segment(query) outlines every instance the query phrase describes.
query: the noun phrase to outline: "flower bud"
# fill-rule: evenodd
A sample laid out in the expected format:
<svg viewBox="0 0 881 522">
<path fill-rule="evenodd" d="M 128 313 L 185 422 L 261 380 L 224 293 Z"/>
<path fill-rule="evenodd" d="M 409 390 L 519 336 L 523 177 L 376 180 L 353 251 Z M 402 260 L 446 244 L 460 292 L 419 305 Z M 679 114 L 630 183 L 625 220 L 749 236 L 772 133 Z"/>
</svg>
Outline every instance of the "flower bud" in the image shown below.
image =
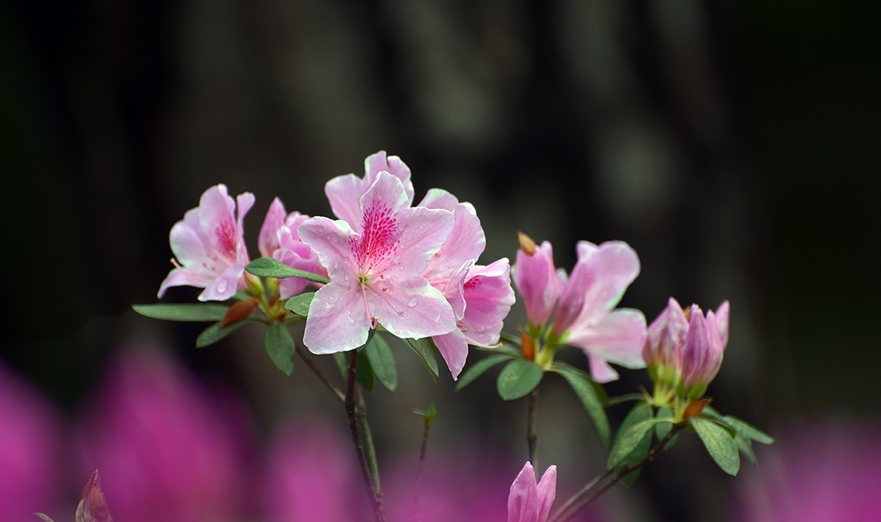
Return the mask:
<svg viewBox="0 0 881 522">
<path fill-rule="evenodd" d="M 248 317 L 259 306 L 259 301 L 256 297 L 235 302 L 227 311 L 224 315 L 221 321 L 221 325 L 225 327 L 237 322 L 241 321 Z"/>
<path fill-rule="evenodd" d="M 523 232 L 518 231 L 518 241 L 520 249 L 525 253 L 530 256 L 534 255 L 536 250 L 536 244 L 534 240 Z"/>
<path fill-rule="evenodd" d="M 689 325 L 686 315 L 678 301 L 671 297 L 667 306 L 648 328 L 646 342 L 643 352 L 643 357 L 648 367 L 652 380 L 670 386 L 674 385 L 678 375 L 678 367 L 679 353 L 684 344 Z"/>
<path fill-rule="evenodd" d="M 100 478 L 97 468 L 92 474 L 83 491 L 82 497 L 77 507 L 75 518 L 75 522 L 112 522 L 107 503 L 100 485 Z"/>
</svg>

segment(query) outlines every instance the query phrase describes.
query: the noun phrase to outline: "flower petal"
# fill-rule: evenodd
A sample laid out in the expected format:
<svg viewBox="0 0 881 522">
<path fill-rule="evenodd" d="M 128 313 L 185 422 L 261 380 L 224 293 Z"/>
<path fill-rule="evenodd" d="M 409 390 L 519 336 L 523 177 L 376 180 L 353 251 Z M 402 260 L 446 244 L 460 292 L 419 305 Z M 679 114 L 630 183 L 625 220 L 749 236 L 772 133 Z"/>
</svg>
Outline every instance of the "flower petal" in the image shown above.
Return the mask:
<svg viewBox="0 0 881 522">
<path fill-rule="evenodd" d="M 380 288 L 374 288 L 366 294 L 371 314 L 392 334 L 401 338 L 422 338 L 449 333 L 456 328 L 456 321 L 451 307 L 441 293 L 419 275 L 405 279 L 389 278 L 385 283 L 385 291 Z"/>
<path fill-rule="evenodd" d="M 458 376 L 461 372 L 465 365 L 468 353 L 468 343 L 461 331 L 457 328 L 448 333 L 431 338 L 434 342 L 451 372 L 453 380 L 457 380 Z"/>
<path fill-rule="evenodd" d="M 321 263 L 327 270 L 330 278 L 342 278 L 355 275 L 357 268 L 352 257 L 352 241 L 358 237 L 346 221 L 340 220 L 335 221 L 322 216 L 316 216 L 303 223 L 298 229 L 300 239 L 316 253 Z"/>
<path fill-rule="evenodd" d="M 640 266 L 636 252 L 626 243 L 619 241 L 610 241 L 602 244 L 595 249 L 587 242 L 578 243 L 579 259 L 567 285 L 567 291 L 574 292 L 580 289 L 584 292 L 581 311 L 574 321 L 583 327 L 598 320 L 617 305 L 626 289 L 639 274 Z M 582 271 L 577 281 L 572 281 L 576 273 Z"/>
<path fill-rule="evenodd" d="M 513 482 L 509 490 L 508 505 L 508 522 L 536 522 L 539 510 L 538 499 L 538 494 L 534 469 L 530 462 L 527 461 Z"/>
<path fill-rule="evenodd" d="M 537 522 L 546 522 L 548 518 L 552 505 L 555 499 L 556 491 L 557 469 L 554 464 L 546 470 L 537 486 L 538 508 L 538 513 Z"/>
<path fill-rule="evenodd" d="M 362 303 L 362 296 L 357 287 L 357 281 L 347 282 L 334 280 L 317 291 L 310 305 L 308 318 L 306 322 L 303 342 L 313 354 L 328 354 L 355 349 L 363 345 L 367 340 L 371 322 Z"/>
<path fill-rule="evenodd" d="M 462 330 L 467 341 L 471 344 L 488 347 L 498 343 L 504 320 L 515 301 L 515 295 L 510 283 L 510 266 L 507 258 L 502 258 L 485 267 L 475 266 L 469 272 L 464 288 L 464 295 L 466 303 L 465 314 L 462 323 Z"/>
<path fill-rule="evenodd" d="M 325 193 L 329 201 L 333 214 L 340 219 L 346 221 L 356 232 L 360 232 L 361 218 L 360 198 L 366 190 L 364 181 L 353 174 L 334 177 L 325 184 Z"/>
<path fill-rule="evenodd" d="M 378 173 L 383 171 L 391 174 L 396 177 L 401 181 L 408 199 L 408 206 L 412 203 L 415 193 L 411 179 L 411 172 L 408 166 L 397 156 L 387 156 L 386 151 L 379 151 L 365 158 L 365 174 L 364 178 L 367 182 L 369 186 L 375 180 Z"/>
<path fill-rule="evenodd" d="M 275 251 L 279 248 L 279 241 L 278 232 L 281 227 L 285 225 L 286 212 L 283 204 L 279 198 L 275 198 L 269 207 L 258 237 L 258 249 L 261 255 L 265 257 L 271 257 Z"/>
<path fill-rule="evenodd" d="M 560 277 L 557 273 L 554 265 L 552 245 L 545 240 L 535 251 L 533 255 L 529 255 L 522 250 L 518 250 L 513 275 L 515 285 L 523 298 L 528 320 L 533 325 L 541 325 L 545 323 L 553 311 L 560 294 Z"/>
<path fill-rule="evenodd" d="M 646 367 L 642 355 L 646 337 L 645 317 L 640 311 L 631 309 L 618 309 L 603 317 L 598 323 L 586 328 L 574 328 L 570 331 L 566 342 L 584 350 L 591 356 L 632 369 Z"/>
</svg>

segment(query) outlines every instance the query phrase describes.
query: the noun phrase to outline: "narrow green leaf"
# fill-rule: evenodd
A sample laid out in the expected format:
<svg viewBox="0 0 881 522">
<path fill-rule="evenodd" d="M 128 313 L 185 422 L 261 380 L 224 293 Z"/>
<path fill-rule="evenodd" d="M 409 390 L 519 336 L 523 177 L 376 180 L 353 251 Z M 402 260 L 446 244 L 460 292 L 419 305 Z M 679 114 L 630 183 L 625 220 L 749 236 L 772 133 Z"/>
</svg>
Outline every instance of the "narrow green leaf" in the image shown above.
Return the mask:
<svg viewBox="0 0 881 522">
<path fill-rule="evenodd" d="M 197 304 L 193 303 L 183 304 L 138 304 L 132 305 L 133 310 L 142 315 L 151 318 L 163 320 L 180 321 L 190 321 L 194 322 L 205 321 L 218 321 L 223 318 L 229 307 L 224 305 L 208 304 Z"/>
<path fill-rule="evenodd" d="M 724 423 L 731 427 L 739 434 L 748 439 L 754 440 L 762 444 L 771 444 L 774 442 L 774 438 L 742 420 L 731 416 L 725 416 L 720 418 Z"/>
<path fill-rule="evenodd" d="M 621 480 L 621 484 L 628 488 L 636 482 L 642 471 L 642 467 L 624 476 Z"/>
<path fill-rule="evenodd" d="M 646 403 L 638 403 L 631 410 L 625 418 L 620 427 L 611 448 L 607 462 L 608 469 L 614 469 L 622 466 L 635 464 L 642 460 L 647 455 L 650 448 L 653 424 L 647 422 L 653 420 L 653 412 L 651 406 Z M 640 429 L 634 429 L 637 425 Z"/>
<path fill-rule="evenodd" d="M 408 338 L 403 340 L 419 357 L 424 366 L 425 366 L 435 379 L 439 376 L 439 369 L 433 351 L 434 350 L 432 342 L 429 338 L 415 339 Z"/>
<path fill-rule="evenodd" d="M 287 375 L 291 375 L 294 365 L 294 358 L 296 352 L 294 342 L 289 332 L 285 326 L 278 322 L 273 322 L 268 325 L 264 334 L 264 343 L 266 351 L 270 358 L 277 368 Z"/>
<path fill-rule="evenodd" d="M 591 419 L 605 447 L 609 447 L 610 429 L 602 398 L 597 392 L 588 374 L 559 360 L 553 365 L 552 370 L 565 378 L 582 403 Z"/>
<path fill-rule="evenodd" d="M 398 382 L 398 378 L 394 356 L 387 343 L 381 335 L 375 335 L 370 343 L 365 347 L 364 352 L 369 361 L 375 377 L 384 387 L 390 391 L 395 391 Z"/>
<path fill-rule="evenodd" d="M 196 339 L 196 348 L 202 348 L 208 346 L 217 342 L 236 330 L 248 322 L 247 320 L 243 320 L 231 324 L 225 327 L 219 322 L 213 324 L 204 330 Z"/>
<path fill-rule="evenodd" d="M 631 393 L 622 395 L 609 398 L 607 400 L 605 403 L 607 407 L 615 406 L 623 403 L 630 402 L 641 401 L 645 399 L 645 395 L 638 393 Z"/>
<path fill-rule="evenodd" d="M 664 422 L 660 423 L 655 426 L 655 435 L 660 442 L 669 433 L 673 426 L 673 413 L 669 408 L 661 406 L 663 407 L 659 407 L 655 417 L 659 419 L 669 419 L 669 422 Z"/>
<path fill-rule="evenodd" d="M 357 358 L 356 373 L 355 378 L 366 390 L 373 392 L 375 380 L 374 377 L 374 372 L 364 350 L 359 350 Z"/>
<path fill-rule="evenodd" d="M 414 409 L 413 413 L 423 417 L 425 420 L 426 426 L 430 426 L 434 421 L 437 415 L 437 411 L 436 407 L 433 403 L 425 410 Z"/>
<path fill-rule="evenodd" d="M 708 419 L 697 417 L 691 419 L 690 422 L 706 448 L 710 455 L 723 471 L 731 475 L 735 475 L 739 472 L 740 462 L 738 449 L 732 435 L 723 427 Z"/>
<path fill-rule="evenodd" d="M 316 292 L 305 292 L 300 294 L 293 296 L 287 300 L 284 306 L 286 309 L 298 315 L 305 317 L 309 315 L 309 308 Z"/>
<path fill-rule="evenodd" d="M 54 522 L 51 518 L 44 514 L 40 513 L 34 513 L 35 517 L 36 516 L 45 522 Z"/>
<path fill-rule="evenodd" d="M 484 358 L 469 366 L 467 370 L 460 376 L 456 385 L 455 391 L 459 391 L 468 385 L 485 372 L 492 367 L 506 360 L 511 360 L 512 356 L 505 354 L 498 354 Z"/>
<path fill-rule="evenodd" d="M 531 361 L 523 360 L 513 360 L 503 368 L 498 377 L 497 382 L 497 390 L 500 397 L 504 400 L 513 400 L 524 396 L 530 393 L 540 382 L 544 373 L 543 369 L 537 364 Z"/>
<path fill-rule="evenodd" d="M 267 257 L 262 257 L 253 261 L 246 266 L 245 270 L 259 277 L 271 277 L 278 278 L 299 277 L 314 282 L 326 284 L 329 280 L 319 275 L 312 273 L 292 268 L 273 258 Z"/>
<path fill-rule="evenodd" d="M 734 439 L 736 445 L 738 449 L 754 466 L 757 462 L 755 454 L 752 448 L 752 441 L 749 439 L 737 434 Z"/>
</svg>

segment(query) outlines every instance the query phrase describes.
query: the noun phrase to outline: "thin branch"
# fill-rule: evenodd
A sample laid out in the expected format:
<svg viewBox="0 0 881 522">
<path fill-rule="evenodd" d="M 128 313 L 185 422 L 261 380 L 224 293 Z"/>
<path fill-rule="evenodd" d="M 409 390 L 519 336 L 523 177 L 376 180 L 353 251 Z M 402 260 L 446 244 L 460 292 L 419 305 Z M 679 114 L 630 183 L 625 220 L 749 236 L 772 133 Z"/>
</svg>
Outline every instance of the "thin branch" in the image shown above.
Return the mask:
<svg viewBox="0 0 881 522">
<path fill-rule="evenodd" d="M 361 426 L 366 425 L 366 419 L 358 419 L 363 413 L 356 411 L 356 395 L 359 406 L 362 402 L 359 387 L 356 381 L 357 351 L 352 349 L 349 356 L 347 387 L 345 398 L 345 403 L 350 431 L 358 455 L 366 490 L 373 510 L 375 522 L 385 522 L 382 510 L 382 498 L 374 487 L 373 475 L 370 460 L 365 452 L 362 436 Z M 365 435 L 369 438 L 369 429 Z M 375 466 L 375 454 L 372 460 Z M 372 450 L 372 439 L 370 446 Z"/>
<path fill-rule="evenodd" d="M 340 402 L 345 403 L 346 399 L 345 395 L 333 384 L 311 357 L 309 357 L 307 352 L 300 344 L 295 344 L 296 350 L 300 357 L 319 379 L 333 394 Z"/>
<path fill-rule="evenodd" d="M 529 400 L 527 426 L 527 435 L 528 459 L 534 468 L 538 466 L 536 454 L 537 448 L 537 411 L 539 388 L 537 385 L 530 394 Z"/>
<path fill-rule="evenodd" d="M 413 520 L 417 522 L 421 519 L 419 512 L 419 494 L 425 465 L 430 428 L 433 422 L 427 415 L 424 419 L 424 429 L 420 449 L 418 466 L 415 484 L 415 490 L 413 502 Z"/>
</svg>

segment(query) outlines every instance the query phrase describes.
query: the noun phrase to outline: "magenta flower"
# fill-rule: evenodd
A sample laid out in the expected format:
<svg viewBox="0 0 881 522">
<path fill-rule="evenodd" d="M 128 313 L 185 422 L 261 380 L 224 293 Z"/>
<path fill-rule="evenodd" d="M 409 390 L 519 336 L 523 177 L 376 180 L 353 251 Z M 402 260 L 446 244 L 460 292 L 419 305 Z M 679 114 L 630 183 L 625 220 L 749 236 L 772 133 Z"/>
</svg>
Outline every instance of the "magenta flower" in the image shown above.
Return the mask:
<svg viewBox="0 0 881 522">
<path fill-rule="evenodd" d="M 217 522 L 238 520 L 251 493 L 246 464 L 250 437 L 248 416 L 242 405 L 234 400 L 218 402 L 221 390 L 212 390 L 211 394 L 173 360 L 156 351 L 141 350 L 122 352 L 106 370 L 96 395 L 79 417 L 76 438 L 80 469 L 84 473 L 99 467 L 104 479 L 103 489 L 112 504 L 115 518 L 129 522 Z"/>
<path fill-rule="evenodd" d="M 326 183 L 325 190 L 333 212 L 338 218 L 348 223 L 352 229 L 359 233 L 362 219 L 360 198 L 374 185 L 380 172 L 387 172 L 400 180 L 403 186 L 407 201 L 407 207 L 412 204 L 415 192 L 410 178 L 411 174 L 410 170 L 404 162 L 397 156 L 387 156 L 385 151 L 380 151 L 369 156 L 365 160 L 365 173 L 362 179 L 352 174 L 335 177 Z"/>
<path fill-rule="evenodd" d="M 298 228 L 301 240 L 316 252 L 322 265 L 327 268 L 330 282 L 317 291 L 311 304 L 303 341 L 313 353 L 322 354 L 351 350 L 363 345 L 367 339 L 369 330 L 380 324 L 393 335 L 403 338 L 421 338 L 448 333 L 456 327 L 456 319 L 449 304 L 441 292 L 434 288 L 422 274 L 434 254 L 439 251 L 453 226 L 453 215 L 450 211 L 418 207 L 410 208 L 410 199 L 401 180 L 388 172 L 379 172 L 374 183 L 360 198 L 360 208 L 356 227 L 345 220 L 334 221 L 323 217 L 313 217 Z"/>
<path fill-rule="evenodd" d="M 467 273 L 463 288 L 463 297 L 466 304 L 463 316 L 458 320 L 456 329 L 446 334 L 432 338 L 447 364 L 455 381 L 466 363 L 469 344 L 485 347 L 492 347 L 498 345 L 503 322 L 515 300 L 514 292 L 510 283 L 510 269 L 508 260 L 503 258 L 487 266 L 474 265 Z"/>
<path fill-rule="evenodd" d="M 249 260 L 243 237 L 243 219 L 254 203 L 254 196 L 250 193 L 239 194 L 236 199 L 238 206 L 228 194 L 226 186 L 221 183 L 206 190 L 201 197 L 199 206 L 186 212 L 184 218 L 173 226 L 170 233 L 170 244 L 176 260 L 171 261 L 176 265 L 161 284 L 158 294 L 160 299 L 169 286 L 190 286 L 206 289 L 197 297 L 201 301 L 216 300 L 220 301 L 232 298 L 238 289 L 245 289 L 244 268 Z"/>
<path fill-rule="evenodd" d="M 709 311 L 705 315 L 697 305 L 692 305 L 686 312 L 675 299 L 671 297 L 666 308 L 650 326 L 643 353 L 650 375 L 655 383 L 662 388 L 677 387 L 681 382 L 685 393 L 693 398 L 700 397 L 718 372 L 728 340 L 728 330 L 730 310 L 728 301 L 724 301 L 715 312 Z"/>
<path fill-rule="evenodd" d="M 275 197 L 268 211 L 258 238 L 258 245 L 261 255 L 265 257 L 271 257 L 293 268 L 323 276 L 327 275 L 325 268 L 321 264 L 317 255 L 312 249 L 300 240 L 297 230 L 300 225 L 309 219 L 309 216 L 294 211 L 287 215 L 281 201 Z M 285 299 L 301 293 L 310 282 L 305 279 L 293 277 L 281 279 L 279 283 L 279 298 Z"/>
<path fill-rule="evenodd" d="M 531 463 L 527 461 L 514 481 L 511 486 L 508 501 L 508 522 L 546 522 L 556 494 L 556 466 L 550 466 L 543 475 L 540 481 L 536 484 L 535 472 Z"/>
<path fill-rule="evenodd" d="M 518 251 L 514 279 L 526 303 L 530 329 L 546 333 L 546 342 L 551 347 L 567 344 L 581 348 L 588 356 L 591 375 L 595 381 L 602 383 L 617 379 L 619 374 L 608 364 L 613 363 L 629 368 L 641 368 L 645 365 L 642 355 L 646 333 L 645 319 L 641 311 L 630 309 L 615 309 L 625 290 L 638 274 L 640 269 L 638 257 L 630 246 L 620 241 L 606 242 L 598 246 L 581 240 L 577 245 L 578 260 L 569 278 L 555 270 L 550 243 L 545 242 L 531 255 L 522 249 Z"/>
</svg>

